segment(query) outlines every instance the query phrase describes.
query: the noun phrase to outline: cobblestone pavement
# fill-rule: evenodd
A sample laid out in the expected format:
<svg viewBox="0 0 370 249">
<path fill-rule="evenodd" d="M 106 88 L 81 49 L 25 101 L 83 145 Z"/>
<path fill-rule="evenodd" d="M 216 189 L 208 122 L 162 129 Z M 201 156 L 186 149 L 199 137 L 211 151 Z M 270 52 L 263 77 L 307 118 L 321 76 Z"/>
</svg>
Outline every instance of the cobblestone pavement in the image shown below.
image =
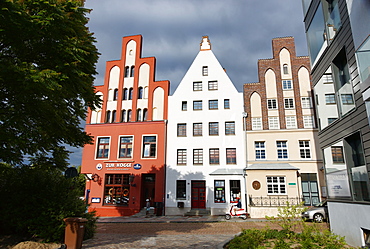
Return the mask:
<svg viewBox="0 0 370 249">
<path fill-rule="evenodd" d="M 275 228 L 275 225 L 260 219 L 250 219 L 244 220 L 236 218 L 226 222 L 223 216 L 186 217 L 178 216 L 163 216 L 161 217 L 152 217 L 148 218 L 142 217 L 136 217 L 100 218 L 97 225 L 98 227 L 94 238 L 83 242 L 83 248 L 109 249 L 112 248 L 222 248 L 227 242 L 244 229 L 257 228 L 264 228 L 268 223 L 270 228 Z"/>
</svg>

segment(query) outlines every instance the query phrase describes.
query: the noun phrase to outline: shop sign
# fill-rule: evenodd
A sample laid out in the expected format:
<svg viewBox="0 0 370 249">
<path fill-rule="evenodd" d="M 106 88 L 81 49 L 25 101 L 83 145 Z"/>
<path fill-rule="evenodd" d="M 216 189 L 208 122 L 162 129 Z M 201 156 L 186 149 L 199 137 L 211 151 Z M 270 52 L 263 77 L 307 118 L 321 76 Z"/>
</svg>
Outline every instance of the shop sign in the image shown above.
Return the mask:
<svg viewBox="0 0 370 249">
<path fill-rule="evenodd" d="M 137 170 L 138 170 L 142 168 L 142 165 L 138 163 L 134 164 L 133 168 Z"/>
<path fill-rule="evenodd" d="M 106 162 L 108 163 L 104 163 L 104 165 L 100 163 L 96 165 L 96 169 L 99 170 L 101 170 L 103 167 L 107 169 L 105 170 L 128 170 L 132 167 L 132 163 L 128 163 L 114 162 Z"/>
<path fill-rule="evenodd" d="M 101 199 L 102 198 L 92 197 L 91 199 L 91 203 L 100 203 Z"/>
</svg>

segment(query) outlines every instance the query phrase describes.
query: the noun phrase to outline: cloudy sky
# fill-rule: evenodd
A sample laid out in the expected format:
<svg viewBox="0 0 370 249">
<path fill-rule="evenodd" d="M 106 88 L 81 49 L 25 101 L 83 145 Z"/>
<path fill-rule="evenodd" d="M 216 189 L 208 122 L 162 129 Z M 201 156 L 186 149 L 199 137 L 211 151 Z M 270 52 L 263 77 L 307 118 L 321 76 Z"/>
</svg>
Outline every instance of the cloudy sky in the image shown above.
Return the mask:
<svg viewBox="0 0 370 249">
<path fill-rule="evenodd" d="M 143 36 L 142 57 L 148 57 L 153 56 L 157 58 L 156 80 L 169 80 L 171 84 L 171 94 L 174 91 L 199 51 L 199 46 L 202 36 L 208 35 L 212 44 L 212 50 L 238 90 L 242 92 L 242 85 L 246 83 L 257 82 L 257 59 L 272 58 L 271 38 L 290 36 L 295 37 L 297 56 L 308 55 L 305 36 L 301 0 L 143 0 L 86 0 L 85 6 L 93 11 L 88 15 L 90 19 L 88 27 L 97 39 L 96 46 L 101 54 L 97 66 L 98 75 L 96 77 L 95 85 L 103 85 L 105 62 L 120 59 L 122 37 L 139 34 Z M 80 151 L 71 155 L 71 164 L 79 165 L 81 161 L 81 155 Z"/>
</svg>

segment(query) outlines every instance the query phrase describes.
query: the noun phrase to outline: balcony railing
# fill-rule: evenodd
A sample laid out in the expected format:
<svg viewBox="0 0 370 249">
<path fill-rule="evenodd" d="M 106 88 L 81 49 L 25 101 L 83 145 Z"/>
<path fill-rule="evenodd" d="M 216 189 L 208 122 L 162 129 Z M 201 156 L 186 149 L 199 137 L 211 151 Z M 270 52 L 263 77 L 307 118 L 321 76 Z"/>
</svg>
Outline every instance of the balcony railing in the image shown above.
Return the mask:
<svg viewBox="0 0 370 249">
<path fill-rule="evenodd" d="M 291 205 L 297 205 L 302 203 L 303 199 L 299 197 L 295 197 L 277 196 L 259 196 L 261 197 L 253 196 L 249 196 L 249 202 L 250 206 L 259 207 L 275 207 L 286 206 L 288 202 Z"/>
</svg>

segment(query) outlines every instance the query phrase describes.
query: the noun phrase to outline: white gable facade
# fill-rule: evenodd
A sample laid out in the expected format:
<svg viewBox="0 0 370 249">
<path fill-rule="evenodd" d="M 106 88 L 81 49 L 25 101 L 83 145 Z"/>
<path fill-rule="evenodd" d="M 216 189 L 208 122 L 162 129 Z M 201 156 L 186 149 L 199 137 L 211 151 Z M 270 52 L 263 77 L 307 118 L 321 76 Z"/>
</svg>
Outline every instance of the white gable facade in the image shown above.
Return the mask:
<svg viewBox="0 0 370 249">
<path fill-rule="evenodd" d="M 202 39 L 199 52 L 173 95 L 169 97 L 166 179 L 166 193 L 165 197 L 166 215 L 183 215 L 192 210 L 204 210 L 213 215 L 223 215 L 231 205 L 236 204 L 240 198 L 243 208 L 246 208 L 245 176 L 244 169 L 246 165 L 245 149 L 245 135 L 243 131 L 243 94 L 237 90 L 211 50 L 211 43 L 206 35 Z"/>
</svg>

